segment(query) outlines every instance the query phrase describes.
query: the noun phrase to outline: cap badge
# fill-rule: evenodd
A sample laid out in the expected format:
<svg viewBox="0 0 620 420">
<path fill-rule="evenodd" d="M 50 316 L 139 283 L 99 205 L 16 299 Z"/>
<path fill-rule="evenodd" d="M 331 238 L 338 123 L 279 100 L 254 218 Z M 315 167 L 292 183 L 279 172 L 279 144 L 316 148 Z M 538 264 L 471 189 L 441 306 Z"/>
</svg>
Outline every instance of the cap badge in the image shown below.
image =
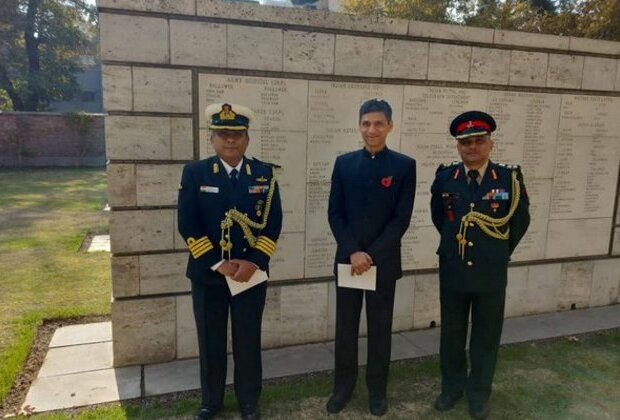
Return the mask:
<svg viewBox="0 0 620 420">
<path fill-rule="evenodd" d="M 219 115 L 220 120 L 234 120 L 236 116 L 236 114 L 232 109 L 231 105 L 227 104 L 222 104 L 222 109 Z"/>
</svg>

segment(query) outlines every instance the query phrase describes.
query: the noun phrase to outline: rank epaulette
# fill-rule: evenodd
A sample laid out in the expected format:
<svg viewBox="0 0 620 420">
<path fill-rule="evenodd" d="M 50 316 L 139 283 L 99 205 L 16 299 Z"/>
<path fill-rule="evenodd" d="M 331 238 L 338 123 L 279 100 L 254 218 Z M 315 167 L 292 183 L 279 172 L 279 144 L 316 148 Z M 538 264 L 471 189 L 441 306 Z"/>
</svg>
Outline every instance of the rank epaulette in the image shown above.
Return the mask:
<svg viewBox="0 0 620 420">
<path fill-rule="evenodd" d="M 452 163 L 448 164 L 440 164 L 436 171 L 436 174 L 444 170 L 445 169 L 451 168 L 458 165 L 461 162 L 457 161 L 453 161 Z"/>
</svg>

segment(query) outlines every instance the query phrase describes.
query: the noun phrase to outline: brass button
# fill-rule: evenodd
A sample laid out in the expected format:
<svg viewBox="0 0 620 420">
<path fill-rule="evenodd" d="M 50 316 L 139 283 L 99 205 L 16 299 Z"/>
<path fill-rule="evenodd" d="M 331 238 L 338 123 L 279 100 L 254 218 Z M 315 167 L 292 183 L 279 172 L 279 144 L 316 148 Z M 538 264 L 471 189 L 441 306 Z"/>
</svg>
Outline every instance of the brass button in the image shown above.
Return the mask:
<svg viewBox="0 0 620 420">
<path fill-rule="evenodd" d="M 468 242 L 468 246 L 472 247 L 474 245 L 473 242 L 469 241 L 471 242 Z"/>
<path fill-rule="evenodd" d="M 474 265 L 473 264 L 473 262 L 471 261 L 467 261 L 467 265 L 470 266 Z"/>
</svg>

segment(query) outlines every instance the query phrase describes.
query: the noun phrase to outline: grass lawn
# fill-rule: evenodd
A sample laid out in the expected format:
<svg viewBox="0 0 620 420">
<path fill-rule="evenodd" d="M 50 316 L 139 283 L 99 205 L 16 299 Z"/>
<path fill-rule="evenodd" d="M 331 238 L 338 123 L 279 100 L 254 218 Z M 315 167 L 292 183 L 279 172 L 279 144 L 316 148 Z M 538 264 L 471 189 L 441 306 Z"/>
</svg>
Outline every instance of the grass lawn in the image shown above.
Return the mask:
<svg viewBox="0 0 620 420">
<path fill-rule="evenodd" d="M 506 346 L 501 348 L 491 404 L 491 419 L 620 419 L 620 329 L 568 338 Z M 291 379 L 265 385 L 260 403 L 261 411 L 264 419 L 307 419 L 336 418 L 349 420 L 362 418 L 371 419 L 367 407 L 367 396 L 363 379 L 364 375 L 361 371 L 353 401 L 337 416 L 327 416 L 324 405 L 331 388 L 331 375 L 319 374 L 303 379 Z M 392 363 L 388 393 L 390 409 L 385 419 L 469 419 L 465 400 L 460 401 L 454 409 L 445 413 L 437 413 L 431 405 L 439 389 L 438 357 Z M 137 403 L 117 404 L 87 409 L 75 412 L 61 412 L 36 417 L 46 420 L 77 419 L 155 419 L 163 418 L 188 419 L 199 404 L 199 399 L 189 397 L 178 399 L 168 398 L 164 400 L 152 399 Z M 239 418 L 231 391 L 226 396 L 224 413 L 217 418 L 228 419 Z"/>
<path fill-rule="evenodd" d="M 16 170 L 1 169 L 0 175 L 0 402 L 2 402 L 26 359 L 38 326 L 43 319 L 109 313 L 111 288 L 108 253 L 77 253 L 86 233 L 108 233 L 108 213 L 101 210 L 106 202 L 106 178 L 104 169 L 38 169 Z"/>
</svg>

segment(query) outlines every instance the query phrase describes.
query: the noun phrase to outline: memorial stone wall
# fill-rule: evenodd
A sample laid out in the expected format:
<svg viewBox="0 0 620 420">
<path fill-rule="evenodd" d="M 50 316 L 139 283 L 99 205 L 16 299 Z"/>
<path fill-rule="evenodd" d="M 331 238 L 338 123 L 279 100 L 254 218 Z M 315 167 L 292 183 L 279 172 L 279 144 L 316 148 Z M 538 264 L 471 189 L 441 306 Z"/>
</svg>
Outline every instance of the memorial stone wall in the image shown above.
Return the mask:
<svg viewBox="0 0 620 420">
<path fill-rule="evenodd" d="M 509 271 L 506 316 L 513 316 L 617 303 L 620 284 L 620 230 L 618 212 L 618 176 L 620 160 L 620 43 L 401 20 L 357 17 L 335 13 L 206 0 L 99 0 L 109 190 L 113 293 L 112 315 L 115 365 L 150 363 L 197 356 L 197 348 L 188 280 L 183 276 L 188 253 L 176 229 L 176 194 L 183 163 L 212 154 L 204 111 L 209 102 L 239 102 L 254 109 L 257 117 L 250 130 L 249 155 L 282 165 L 278 173 L 284 212 L 283 231 L 273 260 L 263 325 L 263 344 L 265 348 L 333 339 L 335 324 L 335 288 L 331 272 L 336 245 L 327 223 L 327 201 L 331 169 L 337 155 L 361 147 L 356 111 L 365 99 L 383 97 L 393 105 L 395 127 L 388 139 L 388 146 L 418 159 L 416 200 L 411 226 L 403 240 L 404 277 L 398 283 L 394 320 L 394 331 L 439 325 L 438 279 L 436 250 L 439 238 L 429 215 L 430 187 L 437 165 L 458 159 L 455 143 L 446 129 L 453 116 L 467 109 L 485 110 L 497 118 L 493 161 L 521 164 L 531 202 L 532 225 L 513 257 Z"/>
</svg>

